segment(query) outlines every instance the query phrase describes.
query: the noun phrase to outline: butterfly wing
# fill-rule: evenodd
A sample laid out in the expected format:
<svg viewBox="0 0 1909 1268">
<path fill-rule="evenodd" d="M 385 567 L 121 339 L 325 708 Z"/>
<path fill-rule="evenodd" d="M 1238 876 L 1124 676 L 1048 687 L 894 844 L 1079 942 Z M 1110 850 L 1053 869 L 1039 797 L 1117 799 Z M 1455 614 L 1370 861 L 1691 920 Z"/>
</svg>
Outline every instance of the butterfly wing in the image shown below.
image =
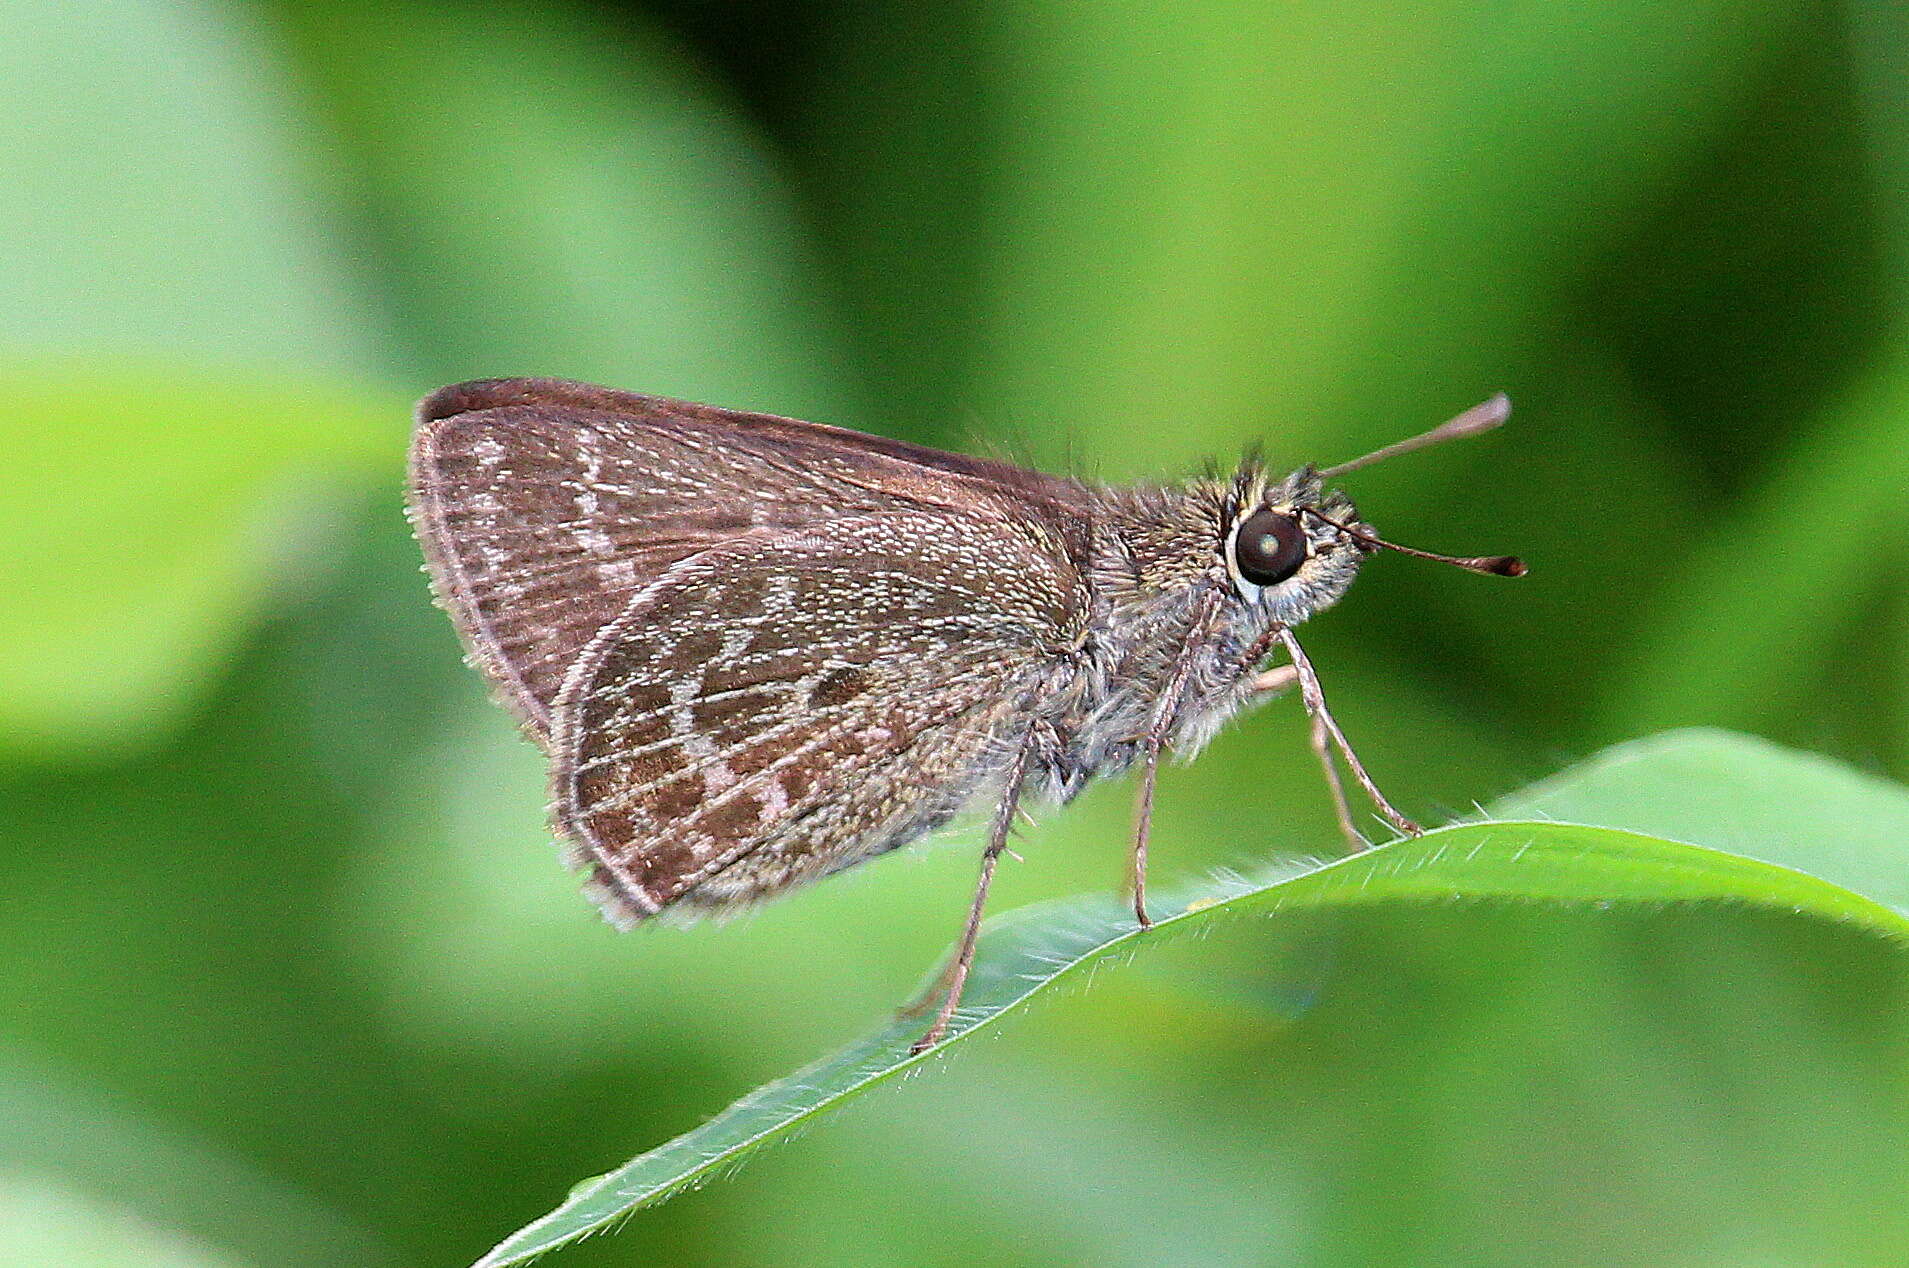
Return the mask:
<svg viewBox="0 0 1909 1268">
<path fill-rule="evenodd" d="M 758 532 L 853 515 L 915 509 L 1012 508 L 1061 523 L 1081 522 L 1086 498 L 1072 481 L 821 425 L 548 379 L 480 380 L 443 389 L 421 404 L 411 463 L 410 508 L 438 596 L 495 691 L 539 740 L 547 742 L 556 695 L 581 652 L 651 583 L 680 560 Z"/>
<path fill-rule="evenodd" d="M 592 867 L 592 893 L 613 919 L 625 924 L 677 903 L 694 909 L 727 907 L 838 870 L 938 827 L 1005 766 L 1025 715 L 1025 701 L 1057 659 L 1079 645 L 1088 596 L 1064 542 L 1035 522 L 977 515 L 898 513 L 840 519 L 814 530 L 770 531 L 676 564 L 595 640 L 576 664 L 557 700 L 552 748 L 555 818 L 581 864 Z"/>
</svg>

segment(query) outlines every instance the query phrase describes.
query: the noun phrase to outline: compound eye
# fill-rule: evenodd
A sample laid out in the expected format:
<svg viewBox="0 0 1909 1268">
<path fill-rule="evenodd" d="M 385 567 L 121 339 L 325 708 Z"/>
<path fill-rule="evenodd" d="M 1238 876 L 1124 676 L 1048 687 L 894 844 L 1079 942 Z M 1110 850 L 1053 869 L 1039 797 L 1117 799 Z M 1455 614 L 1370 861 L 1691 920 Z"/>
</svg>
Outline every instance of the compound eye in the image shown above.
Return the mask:
<svg viewBox="0 0 1909 1268">
<path fill-rule="evenodd" d="M 1308 553 L 1306 536 L 1296 518 L 1268 509 L 1260 509 L 1239 523 L 1233 547 L 1235 565 L 1240 575 L 1251 584 L 1265 588 L 1285 581 L 1296 573 Z"/>
</svg>

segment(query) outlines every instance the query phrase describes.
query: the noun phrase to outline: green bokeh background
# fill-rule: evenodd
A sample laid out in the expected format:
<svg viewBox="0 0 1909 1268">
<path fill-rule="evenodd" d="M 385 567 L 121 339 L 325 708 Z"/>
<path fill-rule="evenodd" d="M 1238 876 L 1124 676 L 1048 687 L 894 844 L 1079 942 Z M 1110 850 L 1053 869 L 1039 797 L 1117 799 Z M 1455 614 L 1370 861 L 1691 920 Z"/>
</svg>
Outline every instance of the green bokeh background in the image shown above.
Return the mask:
<svg viewBox="0 0 1909 1268">
<path fill-rule="evenodd" d="M 1909 16 L 1869 3 L 1349 5 L 730 0 L 513 4 L 9 0 L 0 15 L 0 1074 L 0 1263 L 178 1267 L 459 1264 L 596 1173 L 882 1019 L 952 937 L 975 863 L 964 837 L 886 860 L 728 924 L 614 934 L 576 893 L 543 829 L 540 760 L 486 698 L 426 594 L 398 497 L 410 401 L 447 380 L 548 373 L 819 419 L 1113 478 L 1181 472 L 1259 442 L 1278 461 L 1337 460 L 1435 422 L 1502 387 L 1518 402 L 1513 429 L 1357 475 L 1351 488 L 1382 532 L 1435 549 L 1520 552 L 1534 573 L 1512 586 L 1386 556 L 1306 640 L 1348 731 L 1407 812 L 1436 821 L 1624 736 L 1699 721 L 1743 728 L 1909 778 Z M 1891 1265 L 1909 1262 L 1909 1034 L 1901 954 L 1839 929 L 1743 911 L 1578 912 L 1465 906 L 1316 920 L 1297 950 L 1245 928 L 1148 958 L 1014 1024 L 1003 1038 L 558 1261 L 583 1264 Z M 1163 780 L 1155 855 L 1162 878 L 1332 842 L 1296 706 L 1280 701 Z M 1110 786 L 1032 831 L 996 890 L 1001 906 L 1118 883 L 1129 791 Z"/>
</svg>

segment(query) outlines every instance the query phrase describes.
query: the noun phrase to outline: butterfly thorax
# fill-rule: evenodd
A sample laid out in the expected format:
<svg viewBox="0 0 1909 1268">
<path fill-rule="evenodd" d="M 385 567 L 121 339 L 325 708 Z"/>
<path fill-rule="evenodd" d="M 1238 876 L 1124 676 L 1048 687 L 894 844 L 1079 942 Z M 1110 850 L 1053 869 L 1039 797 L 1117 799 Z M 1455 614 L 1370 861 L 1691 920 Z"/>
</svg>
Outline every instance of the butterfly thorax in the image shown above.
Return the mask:
<svg viewBox="0 0 1909 1268">
<path fill-rule="evenodd" d="M 1261 592 L 1228 573 L 1226 549 L 1238 518 L 1258 506 L 1316 505 L 1326 499 L 1349 518 L 1355 514 L 1343 498 L 1324 498 L 1310 469 L 1270 484 L 1258 464 L 1250 462 L 1230 478 L 1208 478 L 1182 484 L 1093 489 L 1096 513 L 1082 568 L 1092 597 L 1086 644 L 1048 691 L 1046 720 L 1052 739 L 1041 762 L 1051 794 L 1066 799 L 1095 777 L 1117 774 L 1140 756 L 1150 728 L 1160 727 L 1165 746 L 1184 758 L 1195 752 L 1253 696 L 1251 684 L 1268 645 L 1265 636 L 1275 623 L 1294 624 L 1339 598 L 1357 567 L 1357 551 L 1334 551 L 1336 534 L 1322 534 L 1316 560 L 1286 585 Z"/>
</svg>

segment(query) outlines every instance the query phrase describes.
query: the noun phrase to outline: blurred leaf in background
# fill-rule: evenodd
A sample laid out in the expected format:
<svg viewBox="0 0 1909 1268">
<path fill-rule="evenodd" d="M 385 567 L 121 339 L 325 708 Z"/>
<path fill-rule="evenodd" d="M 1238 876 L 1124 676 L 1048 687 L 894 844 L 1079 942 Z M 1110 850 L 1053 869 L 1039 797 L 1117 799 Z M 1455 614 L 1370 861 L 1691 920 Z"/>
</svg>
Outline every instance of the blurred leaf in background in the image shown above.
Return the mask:
<svg viewBox="0 0 1909 1268">
<path fill-rule="evenodd" d="M 1859 3 L 1394 5 L 618 2 L 12 1 L 0 50 L 0 519 L 11 547 L 0 564 L 0 1034 L 10 1055 L 0 1158 L 0 1262 L 458 1263 L 546 1208 L 568 1186 L 870 1027 L 951 938 L 974 850 L 956 845 L 887 860 L 731 924 L 616 935 L 598 922 L 547 844 L 538 761 L 463 668 L 398 512 L 409 399 L 480 374 L 565 373 L 1123 477 L 1177 473 L 1258 440 L 1276 461 L 1339 460 L 1507 388 L 1520 413 L 1499 437 L 1359 473 L 1351 492 L 1388 536 L 1438 549 L 1519 551 L 1535 572 L 1513 588 L 1387 558 L 1307 641 L 1365 758 L 1416 815 L 1455 814 L 1607 742 L 1667 724 L 1728 723 L 1909 777 L 1909 606 L 1905 597 L 1905 32 L 1899 7 Z M 1850 931 L 1741 910 L 1628 913 L 1437 907 L 1315 918 L 1275 941 L 1242 927 L 1051 1008 L 955 1067 L 565 1257 L 581 1263 L 1902 1263 L 1901 1221 L 1872 1218 L 1906 1180 L 1902 962 Z M 1273 704 L 1164 783 L 1158 856 L 1166 873 L 1317 849 L 1330 831 L 1295 707 Z M 1000 906 L 1116 885 L 1128 791 L 1112 787 L 1045 824 L 1001 882 Z M 1286 991 L 1295 954 L 1316 986 Z"/>
</svg>

